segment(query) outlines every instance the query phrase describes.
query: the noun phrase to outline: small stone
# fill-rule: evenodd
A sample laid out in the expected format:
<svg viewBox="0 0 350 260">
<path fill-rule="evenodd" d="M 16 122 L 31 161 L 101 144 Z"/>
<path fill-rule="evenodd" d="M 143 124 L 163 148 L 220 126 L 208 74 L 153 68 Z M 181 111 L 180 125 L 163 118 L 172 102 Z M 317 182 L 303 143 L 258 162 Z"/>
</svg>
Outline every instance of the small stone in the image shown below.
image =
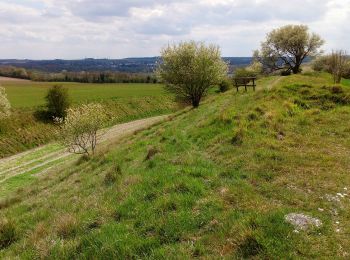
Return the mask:
<svg viewBox="0 0 350 260">
<path fill-rule="evenodd" d="M 285 219 L 286 221 L 294 226 L 296 230 L 306 230 L 311 227 L 320 227 L 322 224 L 321 220 L 299 213 L 290 213 L 285 216 Z"/>
<path fill-rule="evenodd" d="M 337 234 L 338 233 L 341 231 L 338 227 L 336 230 Z"/>
<path fill-rule="evenodd" d="M 330 202 L 340 202 L 340 200 L 338 196 L 333 196 L 329 194 L 326 194 L 325 197 L 326 200 Z"/>
<path fill-rule="evenodd" d="M 344 198 L 344 195 L 341 193 L 337 193 L 337 196 L 343 198 Z"/>
<path fill-rule="evenodd" d="M 339 221 L 334 222 L 337 224 L 339 224 Z"/>
<path fill-rule="evenodd" d="M 318 208 L 319 211 L 322 212 L 325 210 L 322 208 Z"/>
<path fill-rule="evenodd" d="M 284 138 L 285 137 L 281 134 L 278 134 L 277 137 L 278 140 L 282 141 Z"/>
</svg>

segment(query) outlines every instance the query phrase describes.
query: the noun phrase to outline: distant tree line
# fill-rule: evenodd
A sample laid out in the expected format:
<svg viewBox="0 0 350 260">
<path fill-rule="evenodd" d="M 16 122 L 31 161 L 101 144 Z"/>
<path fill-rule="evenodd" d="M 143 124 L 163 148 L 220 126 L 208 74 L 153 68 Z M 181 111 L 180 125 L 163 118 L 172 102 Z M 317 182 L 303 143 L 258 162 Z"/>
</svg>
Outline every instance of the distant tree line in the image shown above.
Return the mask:
<svg viewBox="0 0 350 260">
<path fill-rule="evenodd" d="M 157 78 L 153 74 L 141 73 L 128 73 L 108 71 L 88 71 L 75 72 L 63 71 L 59 73 L 46 72 L 34 70 L 29 70 L 13 66 L 0 66 L 0 76 L 10 77 L 14 78 L 27 79 L 35 81 L 58 82 L 70 82 L 93 83 L 157 83 Z"/>
</svg>

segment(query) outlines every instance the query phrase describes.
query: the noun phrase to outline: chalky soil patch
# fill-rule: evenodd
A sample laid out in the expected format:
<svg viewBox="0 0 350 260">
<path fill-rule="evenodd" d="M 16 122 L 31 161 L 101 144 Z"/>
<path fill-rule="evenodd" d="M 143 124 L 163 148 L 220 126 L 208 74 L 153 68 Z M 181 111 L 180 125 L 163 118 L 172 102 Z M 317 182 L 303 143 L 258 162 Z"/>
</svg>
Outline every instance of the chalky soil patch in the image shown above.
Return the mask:
<svg viewBox="0 0 350 260">
<path fill-rule="evenodd" d="M 286 223 L 287 222 L 293 225 L 297 231 L 305 231 L 311 228 L 317 227 L 316 228 L 323 226 L 321 220 L 312 217 L 301 213 L 290 213 L 285 216 Z"/>
</svg>

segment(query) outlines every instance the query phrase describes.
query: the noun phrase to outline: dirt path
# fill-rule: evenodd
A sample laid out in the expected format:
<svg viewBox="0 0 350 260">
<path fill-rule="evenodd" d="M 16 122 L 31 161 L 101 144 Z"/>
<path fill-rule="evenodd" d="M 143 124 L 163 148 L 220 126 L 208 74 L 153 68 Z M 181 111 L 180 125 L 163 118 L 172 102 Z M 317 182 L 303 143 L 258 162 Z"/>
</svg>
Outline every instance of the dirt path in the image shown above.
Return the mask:
<svg viewBox="0 0 350 260">
<path fill-rule="evenodd" d="M 284 77 L 280 76 L 279 77 L 275 79 L 268 85 L 267 89 L 270 90 L 276 86 L 283 78 Z"/>
<path fill-rule="evenodd" d="M 68 160 L 69 158 L 75 156 L 65 151 L 65 149 L 57 144 L 49 144 L 6 158 L 0 160 L 0 184 L 15 176 L 27 173 L 39 174 L 47 170 Z M 100 135 L 99 142 L 104 143 L 110 142 L 122 138 L 135 132 L 149 127 L 157 123 L 162 121 L 168 117 L 167 115 L 143 119 L 142 119 L 122 124 L 119 124 L 107 129 L 101 130 L 99 134 Z"/>
</svg>

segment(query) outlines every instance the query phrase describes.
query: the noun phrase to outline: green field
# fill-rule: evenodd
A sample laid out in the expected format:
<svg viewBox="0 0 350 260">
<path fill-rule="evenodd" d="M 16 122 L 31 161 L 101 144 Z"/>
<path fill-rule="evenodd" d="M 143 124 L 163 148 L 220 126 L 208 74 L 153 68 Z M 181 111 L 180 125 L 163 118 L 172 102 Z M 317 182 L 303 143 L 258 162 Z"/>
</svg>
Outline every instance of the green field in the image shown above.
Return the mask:
<svg viewBox="0 0 350 260">
<path fill-rule="evenodd" d="M 28 185 L 22 185 L 27 180 L 18 180 L 23 187 L 1 201 L 0 207 L 3 218 L 3 241 L 11 241 L 0 248 L 0 258 L 47 259 L 215 259 L 219 256 L 223 259 L 348 259 L 350 252 L 349 156 L 350 150 L 350 88 L 345 85 L 335 87 L 330 78 L 320 74 L 265 78 L 258 81 L 257 91 L 239 92 L 233 90 L 223 94 L 212 95 L 196 109 L 185 109 L 164 122 L 103 149 L 91 159 L 67 165 L 40 176 Z M 322 226 L 296 231 L 295 227 L 285 221 L 285 216 L 290 213 L 302 213 L 322 221 Z"/>
<path fill-rule="evenodd" d="M 177 109 L 173 97 L 164 91 L 162 85 L 158 84 L 98 84 L 66 83 L 36 82 L 21 80 L 0 78 L 0 84 L 6 88 L 6 92 L 12 107 L 12 112 L 11 116 L 0 121 L 0 158 L 30 149 L 49 142 L 55 140 L 56 136 L 56 128 L 52 123 L 40 120 L 35 114 L 37 109 L 41 110 L 41 106 L 45 104 L 45 96 L 50 86 L 57 84 L 61 84 L 69 89 L 69 94 L 73 105 L 85 102 L 99 102 L 104 106 L 109 118 L 109 126 L 119 123 L 147 117 L 170 113 Z"/>
<path fill-rule="evenodd" d="M 157 97 L 162 96 L 165 94 L 161 84 L 124 83 L 102 84 L 67 83 L 67 82 L 60 83 L 54 82 L 40 82 L 24 81 L 8 80 L 0 80 L 0 84 L 5 87 L 9 100 L 13 108 L 24 108 L 40 106 L 45 104 L 45 97 L 50 86 L 57 85 L 63 85 L 69 89 L 69 93 L 73 103 L 79 103 L 89 101 L 97 101 L 120 98 L 127 98 L 131 97 L 135 98 L 140 97 Z"/>
</svg>

